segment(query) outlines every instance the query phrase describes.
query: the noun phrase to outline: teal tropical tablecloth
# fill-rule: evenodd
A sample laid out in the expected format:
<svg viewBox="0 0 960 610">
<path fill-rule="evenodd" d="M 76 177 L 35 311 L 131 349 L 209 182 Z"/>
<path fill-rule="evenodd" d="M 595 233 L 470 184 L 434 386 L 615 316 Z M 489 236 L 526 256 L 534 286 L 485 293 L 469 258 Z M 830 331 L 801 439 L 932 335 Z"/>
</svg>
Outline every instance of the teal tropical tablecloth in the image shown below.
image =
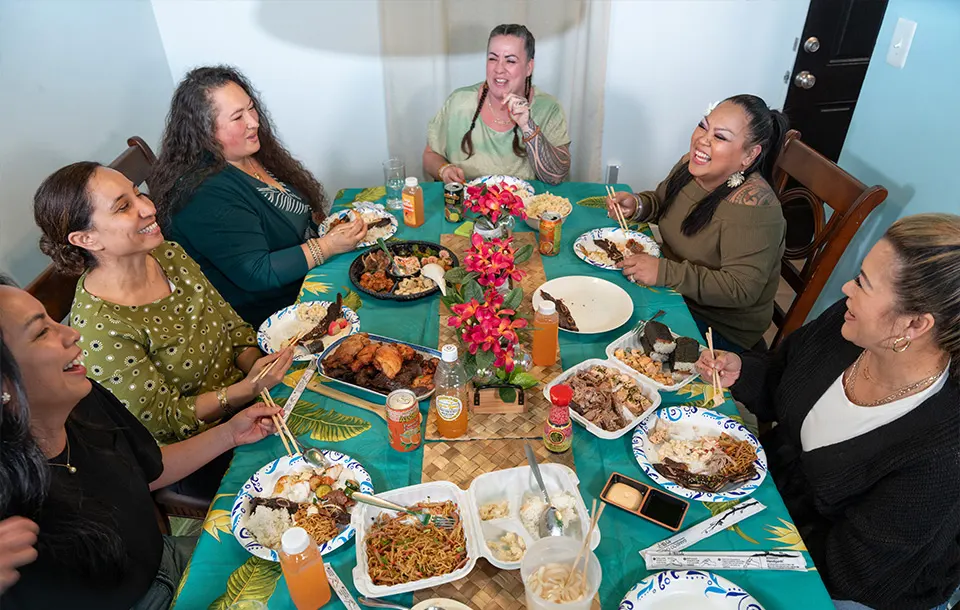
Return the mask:
<svg viewBox="0 0 960 610">
<path fill-rule="evenodd" d="M 285 453 L 278 437 L 271 437 L 253 445 L 238 448 L 207 519 L 177 599 L 176 610 L 224 609 L 239 598 L 267 601 L 270 610 L 294 610 L 278 565 L 252 557 L 239 545 L 230 530 L 230 511 L 237 491 L 256 470 Z M 628 290 L 636 308 L 629 325 L 604 335 L 561 334 L 562 363 L 566 368 L 589 358 L 604 357 L 605 346 L 634 324 L 662 308 L 666 313 L 663 321 L 680 334 L 701 338 L 681 296 L 668 289 L 639 287 L 626 281 L 618 272 L 600 270 L 586 265 L 573 254 L 572 245 L 577 236 L 597 226 L 614 226 L 603 210 L 604 184 L 566 183 L 548 189 L 575 202 L 573 213 L 563 226 L 561 255 L 543 258 L 547 279 L 570 275 L 598 275 Z M 420 483 L 423 451 L 400 453 L 388 448 L 386 424 L 370 413 L 307 390 L 290 419 L 291 427 L 306 443 L 343 452 L 360 460 L 370 473 L 376 491 Z M 638 551 L 671 535 L 669 531 L 612 507 L 601 518 L 602 541 L 596 552 L 604 571 L 600 595 L 603 609 L 616 608 L 624 593 L 648 574 Z M 769 475 L 754 496 L 768 509 L 694 546 L 690 550 L 806 550 L 772 480 Z M 808 572 L 736 571 L 721 574 L 753 595 L 768 610 L 834 608 L 808 554 Z M 439 301 L 437 297 L 406 303 L 383 301 L 364 296 L 359 313 L 363 330 L 427 346 L 437 346 Z M 600 440 L 578 426 L 574 435 L 573 452 L 582 495 L 588 506 L 614 471 L 649 483 L 632 455 L 629 434 L 617 440 Z M 353 289 L 346 274 L 354 255 L 342 255 L 307 274 L 300 300 L 325 300 Z M 419 229 L 408 228 L 401 222 L 397 238 L 435 241 L 458 228 L 443 219 L 442 185 L 433 183 L 423 185 L 428 219 Z M 713 405 L 710 384 L 691 383 L 676 394 L 663 394 L 663 405 L 688 404 Z M 356 562 L 354 540 L 325 557 L 356 597 L 351 574 Z M 728 505 L 693 502 L 683 524 L 687 527 L 725 509 Z M 383 200 L 383 188 L 340 191 L 334 205 L 343 206 L 355 200 Z M 279 402 L 290 393 L 290 381 L 272 392 Z M 736 406 L 728 399 L 718 411 L 736 417 Z M 395 601 L 410 604 L 413 595 L 398 596 Z M 343 608 L 335 596 L 326 608 Z M 534 182 L 537 192 L 544 192 L 548 186 Z M 425 416 L 429 403 L 420 404 Z M 529 230 L 522 222 L 517 230 Z"/>
</svg>

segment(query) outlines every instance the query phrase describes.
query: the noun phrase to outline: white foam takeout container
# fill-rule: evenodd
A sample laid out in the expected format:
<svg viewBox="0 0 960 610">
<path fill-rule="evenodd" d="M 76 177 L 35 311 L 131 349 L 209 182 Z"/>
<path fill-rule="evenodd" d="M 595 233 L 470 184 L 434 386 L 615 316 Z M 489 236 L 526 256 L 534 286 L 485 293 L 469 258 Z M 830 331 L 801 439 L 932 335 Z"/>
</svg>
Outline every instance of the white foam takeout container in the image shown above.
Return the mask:
<svg viewBox="0 0 960 610">
<path fill-rule="evenodd" d="M 520 507 L 528 493 L 539 495 L 539 490 L 529 465 L 478 475 L 466 491 L 447 481 L 424 483 L 379 493 L 378 497 L 406 506 L 423 501 L 455 501 L 463 521 L 467 550 L 467 563 L 461 568 L 448 574 L 392 586 L 375 586 L 368 572 L 365 541 L 367 533 L 377 516 L 383 512 L 395 513 L 360 503 L 354 508 L 351 524 L 356 530 L 356 544 L 357 564 L 353 571 L 354 583 L 359 592 L 368 597 L 382 597 L 434 587 L 461 579 L 471 572 L 479 558 L 483 557 L 496 567 L 508 570 L 520 569 L 520 562 L 504 562 L 495 558 L 485 541 L 499 539 L 506 531 L 518 533 L 528 548 L 536 541 L 523 526 L 519 516 Z M 552 496 L 567 491 L 575 497 L 577 514 L 584 534 L 590 525 L 590 516 L 578 490 L 579 480 L 570 468 L 557 464 L 541 464 L 540 468 L 548 493 Z M 479 520 L 480 505 L 507 500 L 509 504 L 509 517 L 484 521 Z M 600 541 L 600 532 L 598 527 L 591 538 L 591 548 L 595 549 Z"/>
<path fill-rule="evenodd" d="M 641 345 L 639 336 L 632 329 L 609 344 L 606 348 L 605 353 L 608 358 L 617 362 L 623 364 L 629 368 L 642 378 L 649 384 L 661 391 L 673 392 L 677 391 L 698 377 L 699 373 L 695 370 L 680 382 L 672 385 L 665 385 L 650 378 L 621 361 L 614 355 L 617 349 L 636 349 L 646 353 Z M 683 336 L 671 331 L 671 335 L 676 339 Z M 703 352 L 706 348 L 700 343 L 698 351 Z"/>
<path fill-rule="evenodd" d="M 649 379 L 641 375 L 634 369 L 615 359 L 588 359 L 566 370 L 544 387 L 543 394 L 549 401 L 550 389 L 556 385 L 561 384 L 578 372 L 599 365 L 616 369 L 624 373 L 638 383 L 642 389 L 643 394 L 652 401 L 652 405 L 639 415 L 635 417 L 627 408 L 622 408 L 622 413 L 628 421 L 626 426 L 616 431 L 607 431 L 594 424 L 571 408 L 570 413 L 571 418 L 597 437 L 609 440 L 619 438 L 631 431 L 649 413 L 657 409 L 661 403 L 661 398 L 658 392 Z"/>
</svg>

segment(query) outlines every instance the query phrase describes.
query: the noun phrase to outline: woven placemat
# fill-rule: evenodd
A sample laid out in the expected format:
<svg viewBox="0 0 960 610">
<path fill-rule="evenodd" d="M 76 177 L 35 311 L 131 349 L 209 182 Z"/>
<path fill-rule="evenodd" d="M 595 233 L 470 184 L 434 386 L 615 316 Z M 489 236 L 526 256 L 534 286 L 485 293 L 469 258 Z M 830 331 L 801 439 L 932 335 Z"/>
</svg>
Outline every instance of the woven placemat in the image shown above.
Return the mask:
<svg viewBox="0 0 960 610">
<path fill-rule="evenodd" d="M 455 440 L 460 441 L 482 439 L 538 439 L 542 437 L 542 427 L 549 411 L 550 403 L 543 395 L 541 385 L 525 392 L 526 412 L 517 414 L 481 414 L 469 413 L 467 433 Z M 534 248 L 531 258 L 519 267 L 527 274 L 520 282 L 524 295 L 519 311 L 529 318 L 533 318 L 532 295 L 537 288 L 547 281 L 537 244 L 536 233 L 514 233 L 514 244 L 517 249 L 530 243 Z M 451 313 L 441 304 L 438 348 L 447 343 L 458 343 L 456 330 L 446 323 Z M 468 238 L 452 234 L 443 234 L 441 238 L 441 245 L 451 250 L 462 260 L 464 251 L 471 245 Z M 563 371 L 559 357 L 556 364 L 549 367 L 534 367 L 528 372 L 545 384 Z M 446 440 L 438 433 L 435 421 L 436 415 L 432 409 L 427 420 L 426 440 Z"/>
<path fill-rule="evenodd" d="M 424 444 L 422 482 L 449 480 L 465 490 L 477 475 L 492 471 L 526 465 L 527 461 L 524 449 L 525 441 L 517 439 L 487 439 L 467 442 L 432 442 Z M 438 587 L 415 592 L 414 596 L 415 602 L 437 597 L 454 599 L 476 610 L 518 610 L 526 608 L 524 587 L 518 570 L 507 571 L 497 568 L 481 557 L 474 569 L 464 578 Z M 558 455 L 547 451 L 542 442 L 534 441 L 529 444 L 534 448 L 539 463 L 558 463 L 574 468 L 572 450 Z M 600 610 L 599 600 L 595 599 L 592 608 Z"/>
</svg>

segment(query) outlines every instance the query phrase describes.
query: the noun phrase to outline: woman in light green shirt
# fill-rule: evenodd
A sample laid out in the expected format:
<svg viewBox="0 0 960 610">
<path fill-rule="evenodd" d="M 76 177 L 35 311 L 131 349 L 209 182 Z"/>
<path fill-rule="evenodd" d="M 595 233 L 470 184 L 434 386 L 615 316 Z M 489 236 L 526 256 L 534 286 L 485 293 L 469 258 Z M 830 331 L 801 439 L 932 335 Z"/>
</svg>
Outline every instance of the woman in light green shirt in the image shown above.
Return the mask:
<svg viewBox="0 0 960 610">
<path fill-rule="evenodd" d="M 455 90 L 428 126 L 427 145 L 423 155 L 423 167 L 427 174 L 445 182 L 464 182 L 483 175 L 500 174 L 557 184 L 567 177 L 570 167 L 569 138 L 564 112 L 556 99 L 532 86 L 535 46 L 534 36 L 523 25 L 505 24 L 494 28 L 488 40 L 486 80 L 479 84 Z"/>
</svg>

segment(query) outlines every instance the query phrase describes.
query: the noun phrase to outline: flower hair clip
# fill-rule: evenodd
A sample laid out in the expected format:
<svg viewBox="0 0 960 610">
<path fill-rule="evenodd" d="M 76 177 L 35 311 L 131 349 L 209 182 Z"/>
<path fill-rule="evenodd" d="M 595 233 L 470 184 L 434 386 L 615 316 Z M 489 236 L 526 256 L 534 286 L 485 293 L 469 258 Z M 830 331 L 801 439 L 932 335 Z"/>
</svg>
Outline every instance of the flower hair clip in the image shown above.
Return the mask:
<svg viewBox="0 0 960 610">
<path fill-rule="evenodd" d="M 707 107 L 706 111 L 703 116 L 707 116 L 713 112 L 718 106 L 721 102 L 719 101 L 715 101 Z"/>
</svg>

